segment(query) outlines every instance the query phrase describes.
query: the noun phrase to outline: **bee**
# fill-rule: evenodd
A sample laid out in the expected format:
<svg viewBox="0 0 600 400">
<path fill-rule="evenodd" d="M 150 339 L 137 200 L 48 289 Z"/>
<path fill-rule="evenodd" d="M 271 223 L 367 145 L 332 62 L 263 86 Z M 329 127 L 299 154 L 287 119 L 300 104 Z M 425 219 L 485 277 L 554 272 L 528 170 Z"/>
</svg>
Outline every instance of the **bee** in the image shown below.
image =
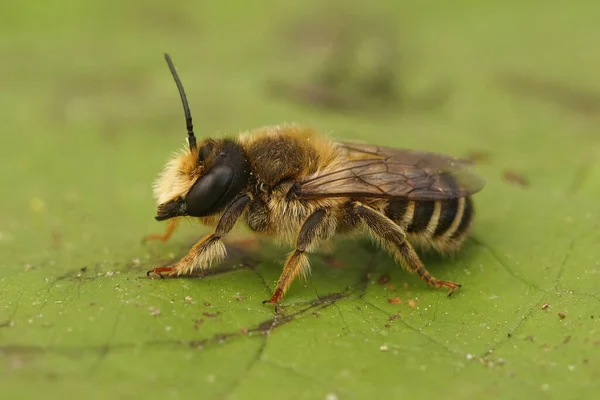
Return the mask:
<svg viewBox="0 0 600 400">
<path fill-rule="evenodd" d="M 450 296 L 461 284 L 435 278 L 428 272 L 412 245 L 433 248 L 443 253 L 457 251 L 466 239 L 475 216 L 471 195 L 483 189 L 484 181 L 468 169 L 470 163 L 446 155 L 356 143 L 330 140 L 314 129 L 293 124 L 262 127 L 234 137 L 195 139 L 191 114 L 182 84 L 169 55 L 164 55 L 179 91 L 186 119 L 187 146 L 169 162 L 154 183 L 153 189 L 157 202 L 157 221 L 169 221 L 166 233 L 162 235 L 149 235 L 147 239 L 168 240 L 182 218 L 193 218 L 214 230 L 195 243 L 186 255 L 171 266 L 155 268 L 147 273 L 172 276 L 189 274 L 195 269 L 206 269 L 222 261 L 227 253 L 222 240 L 240 220 L 256 234 L 278 239 L 295 248 L 287 257 L 273 295 L 265 303 L 277 304 L 297 277 L 310 273 L 309 254 L 338 234 L 367 233 L 402 266 L 434 288 L 448 288 Z"/>
</svg>

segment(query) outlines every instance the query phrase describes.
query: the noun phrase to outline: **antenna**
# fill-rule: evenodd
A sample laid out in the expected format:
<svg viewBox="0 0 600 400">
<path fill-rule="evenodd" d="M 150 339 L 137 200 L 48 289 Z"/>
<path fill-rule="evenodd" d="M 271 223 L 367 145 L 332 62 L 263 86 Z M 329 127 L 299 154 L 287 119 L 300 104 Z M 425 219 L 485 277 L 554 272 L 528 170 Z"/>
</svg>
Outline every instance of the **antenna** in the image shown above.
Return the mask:
<svg viewBox="0 0 600 400">
<path fill-rule="evenodd" d="M 187 99 L 183 86 L 181 82 L 171 59 L 169 55 L 165 52 L 164 56 L 179 91 L 184 110 L 186 121 L 186 126 L 188 134 L 188 141 L 190 150 L 194 150 L 196 147 L 196 139 L 193 130 L 192 118 Z"/>
</svg>

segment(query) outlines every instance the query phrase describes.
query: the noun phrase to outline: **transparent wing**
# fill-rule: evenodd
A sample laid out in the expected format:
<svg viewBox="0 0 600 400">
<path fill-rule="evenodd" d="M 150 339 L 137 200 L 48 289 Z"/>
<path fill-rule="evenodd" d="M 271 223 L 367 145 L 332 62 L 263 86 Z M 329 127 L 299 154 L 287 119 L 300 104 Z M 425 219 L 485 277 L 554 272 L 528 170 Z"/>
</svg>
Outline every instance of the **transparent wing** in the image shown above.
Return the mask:
<svg viewBox="0 0 600 400">
<path fill-rule="evenodd" d="M 470 162 L 440 154 L 345 142 L 337 142 L 341 150 L 346 156 L 346 161 L 336 170 L 323 171 L 311 176 L 296 184 L 295 192 L 298 197 L 305 198 L 342 196 L 361 197 L 405 198 L 412 200 L 441 200 L 467 196 L 481 190 L 485 181 L 469 170 Z"/>
</svg>

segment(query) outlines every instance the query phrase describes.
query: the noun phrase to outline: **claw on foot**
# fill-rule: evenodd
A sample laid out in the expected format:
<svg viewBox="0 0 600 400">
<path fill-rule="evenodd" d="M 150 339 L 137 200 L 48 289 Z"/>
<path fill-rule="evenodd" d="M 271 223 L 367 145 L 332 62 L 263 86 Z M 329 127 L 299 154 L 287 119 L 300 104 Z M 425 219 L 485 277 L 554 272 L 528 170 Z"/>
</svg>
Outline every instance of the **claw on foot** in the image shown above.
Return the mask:
<svg viewBox="0 0 600 400">
<path fill-rule="evenodd" d="M 448 293 L 448 297 L 452 296 L 456 289 L 460 288 L 463 285 L 448 281 L 444 281 L 438 280 L 439 281 L 435 281 L 434 286 L 437 288 L 446 287 L 450 289 Z"/>
<path fill-rule="evenodd" d="M 171 273 L 175 270 L 174 269 L 173 267 L 158 267 L 151 270 L 147 271 L 147 276 L 149 276 L 153 273 L 157 275 L 162 279 L 164 279 L 163 273 Z"/>
<path fill-rule="evenodd" d="M 269 303 L 275 306 L 275 310 L 277 313 L 277 305 L 278 301 L 282 298 L 283 294 L 283 291 L 280 289 L 276 289 L 272 297 L 268 300 L 265 300 L 261 303 L 264 304 Z"/>
</svg>

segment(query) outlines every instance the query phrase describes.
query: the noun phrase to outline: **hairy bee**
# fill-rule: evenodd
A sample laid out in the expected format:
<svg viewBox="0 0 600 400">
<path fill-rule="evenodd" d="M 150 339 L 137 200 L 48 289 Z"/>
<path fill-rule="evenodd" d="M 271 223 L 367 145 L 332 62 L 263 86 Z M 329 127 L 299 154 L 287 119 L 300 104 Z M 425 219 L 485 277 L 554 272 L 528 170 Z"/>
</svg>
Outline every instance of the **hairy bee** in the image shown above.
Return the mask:
<svg viewBox="0 0 600 400">
<path fill-rule="evenodd" d="M 226 250 L 221 239 L 230 232 L 238 220 L 242 220 L 253 232 L 277 238 L 295 247 L 287 258 L 273 295 L 267 302 L 277 304 L 297 275 L 306 275 L 310 268 L 307 254 L 336 235 L 366 231 L 404 267 L 435 288 L 448 287 L 450 295 L 460 284 L 435 278 L 428 272 L 411 244 L 429 246 L 443 253 L 458 250 L 468 234 L 475 213 L 470 195 L 483 188 L 484 181 L 469 171 L 467 162 L 444 155 L 361 144 L 330 141 L 311 128 L 292 125 L 263 127 L 234 138 L 207 138 L 197 143 L 184 90 L 169 55 L 164 55 L 179 90 L 186 118 L 188 144 L 182 153 L 171 160 L 154 184 L 154 194 L 157 199 L 157 221 L 170 220 L 165 235 L 149 235 L 149 239 L 168 240 L 181 218 L 192 217 L 213 228 L 214 232 L 200 239 L 182 259 L 171 266 L 156 268 L 148 273 L 175 275 L 189 274 L 196 268 L 205 269 L 224 259 Z"/>
</svg>

